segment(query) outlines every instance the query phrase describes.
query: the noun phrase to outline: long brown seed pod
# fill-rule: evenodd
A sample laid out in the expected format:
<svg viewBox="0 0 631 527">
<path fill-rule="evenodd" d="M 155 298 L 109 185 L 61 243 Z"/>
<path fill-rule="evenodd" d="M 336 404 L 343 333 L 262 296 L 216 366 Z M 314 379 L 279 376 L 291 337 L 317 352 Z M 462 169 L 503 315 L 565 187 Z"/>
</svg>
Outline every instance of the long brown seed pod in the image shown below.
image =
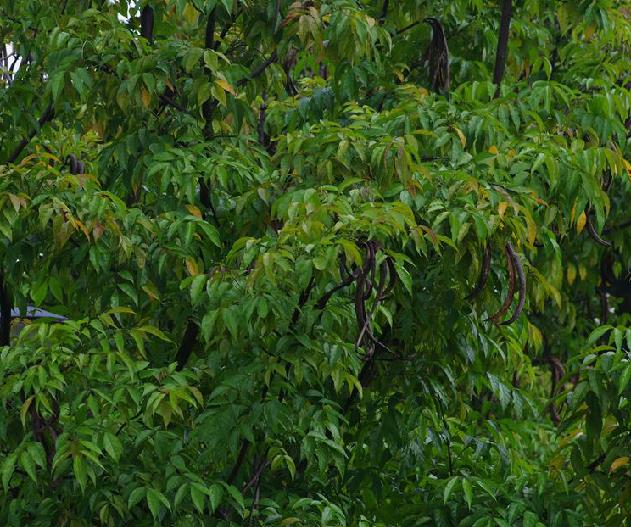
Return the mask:
<svg viewBox="0 0 631 527">
<path fill-rule="evenodd" d="M 471 292 L 466 298 L 470 300 L 474 298 L 482 291 L 488 280 L 490 270 L 491 256 L 491 247 L 488 243 L 485 247 L 482 264 L 481 272 L 477 282 L 474 288 Z"/>
<path fill-rule="evenodd" d="M 506 314 L 512 303 L 515 291 L 515 269 L 514 262 L 509 249 L 509 243 L 507 243 L 505 247 L 506 257 L 509 275 L 508 282 L 508 291 L 504 302 L 498 311 L 490 317 L 490 320 L 496 324 L 498 324 L 500 319 Z"/>
<path fill-rule="evenodd" d="M 586 216 L 586 224 L 588 232 L 591 238 L 599 244 L 605 247 L 611 247 L 611 242 L 602 238 L 596 231 L 590 219 L 589 209 L 585 212 Z"/>
<path fill-rule="evenodd" d="M 356 317 L 359 331 L 363 331 L 362 330 L 366 321 L 364 291 L 366 278 L 364 274 L 365 273 L 361 273 L 357 280 L 356 292 L 355 297 L 355 303 Z M 359 341 L 358 345 L 361 343 Z"/>
<path fill-rule="evenodd" d="M 384 291 L 382 297 L 383 298 L 390 294 L 393 291 L 398 279 L 398 275 L 397 275 L 393 259 L 389 256 L 386 261 L 388 269 L 389 281 L 388 285 Z"/>
<path fill-rule="evenodd" d="M 519 294 L 518 303 L 512 316 L 507 320 L 502 323 L 502 325 L 510 325 L 518 319 L 524 307 L 526 295 L 526 278 L 520 260 L 509 241 L 506 246 L 507 251 L 510 255 L 519 281 Z"/>
</svg>

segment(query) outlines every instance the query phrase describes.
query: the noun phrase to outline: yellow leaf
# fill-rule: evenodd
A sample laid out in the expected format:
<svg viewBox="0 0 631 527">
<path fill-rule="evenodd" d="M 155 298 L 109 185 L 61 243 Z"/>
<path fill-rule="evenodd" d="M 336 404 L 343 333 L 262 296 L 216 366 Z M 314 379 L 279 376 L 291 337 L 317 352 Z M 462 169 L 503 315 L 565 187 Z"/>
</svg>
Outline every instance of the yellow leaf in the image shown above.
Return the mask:
<svg viewBox="0 0 631 527">
<path fill-rule="evenodd" d="M 582 264 L 579 264 L 578 271 L 580 279 L 583 281 L 586 279 L 587 275 L 587 271 L 586 267 Z"/>
<path fill-rule="evenodd" d="M 186 266 L 188 271 L 191 276 L 195 276 L 199 274 L 197 263 L 194 259 L 190 258 L 186 258 Z"/>
<path fill-rule="evenodd" d="M 229 92 L 230 93 L 234 96 L 236 96 L 237 95 L 233 87 L 224 79 L 217 79 L 216 78 L 215 83 L 225 91 Z"/>
<path fill-rule="evenodd" d="M 576 267 L 572 264 L 568 264 L 567 271 L 567 281 L 570 286 L 574 283 L 575 280 L 577 275 L 577 271 Z"/>
<path fill-rule="evenodd" d="M 12 202 L 14 208 L 17 213 L 21 207 L 26 205 L 26 200 L 22 197 L 11 193 L 7 193 L 11 202 Z"/>
<path fill-rule="evenodd" d="M 537 227 L 528 209 L 524 207 L 520 207 L 521 210 L 526 220 L 527 226 L 527 231 L 528 243 L 532 248 L 535 242 L 537 231 Z"/>
<path fill-rule="evenodd" d="M 587 218 L 585 212 L 583 212 L 578 216 L 577 220 L 576 227 L 578 233 L 581 233 L 584 228 L 586 224 Z"/>
<path fill-rule="evenodd" d="M 142 286 L 142 288 L 152 300 L 159 300 L 159 294 L 154 284 L 150 282 L 148 282 L 148 283 Z"/>
<path fill-rule="evenodd" d="M 33 395 L 28 398 L 25 401 L 22 405 L 20 412 L 20 418 L 23 425 L 23 426 L 27 426 L 25 424 L 26 419 L 26 415 L 35 397 L 35 395 Z"/>
<path fill-rule="evenodd" d="M 626 456 L 618 458 L 612 462 L 610 469 L 610 473 L 615 471 L 619 468 L 628 464 L 630 460 L 629 456 Z"/>
<path fill-rule="evenodd" d="M 199 208 L 192 204 L 187 204 L 186 207 L 190 214 L 198 218 L 202 218 L 202 214 Z"/>
<path fill-rule="evenodd" d="M 466 146 L 466 138 L 463 133 L 460 129 L 454 126 L 453 128 L 454 130 L 457 134 L 459 138 L 463 148 Z"/>
<path fill-rule="evenodd" d="M 497 155 L 499 152 L 497 147 L 493 145 L 488 148 L 488 152 L 492 154 Z"/>
<path fill-rule="evenodd" d="M 501 219 L 502 218 L 503 218 L 505 214 L 506 210 L 508 206 L 508 202 L 503 201 L 499 203 L 498 210 Z"/>
<path fill-rule="evenodd" d="M 628 176 L 631 178 L 631 163 L 625 159 L 623 157 L 622 161 L 627 171 Z"/>
<path fill-rule="evenodd" d="M 151 96 L 147 90 L 143 87 L 141 90 L 141 97 L 142 103 L 145 108 L 148 108 L 150 104 L 151 100 Z"/>
<path fill-rule="evenodd" d="M 183 10 L 182 14 L 185 20 L 191 25 L 196 25 L 198 17 L 198 12 L 192 4 L 187 3 Z"/>
<path fill-rule="evenodd" d="M 597 28 L 593 25 L 588 25 L 585 29 L 583 33 L 584 39 L 587 41 L 591 40 L 591 39 L 595 33 L 596 29 Z"/>
</svg>

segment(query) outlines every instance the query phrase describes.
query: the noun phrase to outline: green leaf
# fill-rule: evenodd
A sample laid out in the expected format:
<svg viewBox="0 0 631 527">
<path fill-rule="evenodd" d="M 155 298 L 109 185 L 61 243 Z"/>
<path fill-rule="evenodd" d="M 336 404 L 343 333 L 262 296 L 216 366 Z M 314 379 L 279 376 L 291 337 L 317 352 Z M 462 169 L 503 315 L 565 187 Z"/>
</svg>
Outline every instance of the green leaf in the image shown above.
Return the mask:
<svg viewBox="0 0 631 527">
<path fill-rule="evenodd" d="M 155 336 L 166 342 L 171 342 L 171 339 L 160 330 L 154 326 L 148 325 L 144 325 L 136 329 L 139 331 L 144 332 Z"/>
<path fill-rule="evenodd" d="M 73 457 L 73 473 L 81 488 L 84 493 L 87 485 L 87 470 L 86 463 L 82 455 L 78 454 Z"/>
<path fill-rule="evenodd" d="M 17 456 L 14 452 L 6 457 L 3 461 L 2 466 L 0 470 L 2 480 L 2 484 L 5 492 L 9 491 L 8 490 L 10 481 L 15 469 L 15 465 Z"/>
<path fill-rule="evenodd" d="M 146 496 L 148 490 L 144 487 L 138 487 L 131 492 L 128 501 L 127 505 L 130 510 L 143 499 L 142 498 Z"/>
<path fill-rule="evenodd" d="M 207 275 L 201 274 L 193 277 L 190 288 L 191 300 L 194 305 L 198 304 L 205 287 L 207 280 Z"/>
<path fill-rule="evenodd" d="M 459 478 L 457 476 L 453 476 L 447 483 L 444 490 L 443 497 L 443 503 L 446 504 L 448 500 L 453 488 L 457 482 Z"/>
<path fill-rule="evenodd" d="M 627 364 L 619 378 L 618 383 L 618 395 L 622 394 L 628 385 L 631 378 L 631 364 Z"/>
<path fill-rule="evenodd" d="M 199 483 L 192 482 L 190 488 L 191 496 L 193 503 L 199 512 L 203 514 L 205 506 L 205 500 L 207 491 L 205 487 Z"/>
<path fill-rule="evenodd" d="M 147 490 L 146 498 L 149 509 L 154 519 L 158 517 L 160 510 L 160 505 L 162 501 L 161 493 L 155 489 L 149 487 Z"/>
<path fill-rule="evenodd" d="M 103 439 L 103 445 L 107 453 L 117 462 L 119 461 L 122 450 L 122 445 L 118 437 L 109 431 L 105 431 Z"/>
<path fill-rule="evenodd" d="M 234 310 L 230 308 L 224 308 L 222 311 L 222 318 L 227 328 L 234 339 L 238 338 L 238 323 L 235 314 Z"/>
<path fill-rule="evenodd" d="M 464 478 L 462 480 L 462 486 L 466 503 L 467 503 L 469 510 L 471 510 L 473 495 L 471 482 L 468 479 Z"/>
<path fill-rule="evenodd" d="M 210 501 L 210 505 L 213 512 L 216 511 L 223 498 L 224 490 L 222 486 L 216 483 L 214 483 L 209 487 L 208 492 L 209 497 Z"/>
<path fill-rule="evenodd" d="M 41 305 L 45 299 L 47 295 L 48 291 L 48 281 L 49 280 L 45 279 L 32 286 L 31 291 L 31 297 L 36 305 Z"/>
</svg>

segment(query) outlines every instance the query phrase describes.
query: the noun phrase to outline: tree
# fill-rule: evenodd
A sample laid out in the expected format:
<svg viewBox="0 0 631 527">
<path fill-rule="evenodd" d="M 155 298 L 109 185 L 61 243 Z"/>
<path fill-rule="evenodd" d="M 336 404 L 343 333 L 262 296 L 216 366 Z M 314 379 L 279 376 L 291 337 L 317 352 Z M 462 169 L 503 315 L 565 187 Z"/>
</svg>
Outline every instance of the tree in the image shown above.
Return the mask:
<svg viewBox="0 0 631 527">
<path fill-rule="evenodd" d="M 631 351 L 628 225 L 630 80 L 631 11 L 616 1 L 548 2 L 285 0 L 269 2 L 174 0 L 142 2 L 16 0 L 0 6 L 0 338 L 0 520 L 3 525 L 176 525 L 545 526 L 628 525 Z M 422 51 L 433 38 L 425 17 L 439 20 L 450 52 L 450 92 L 438 94 L 429 91 L 432 75 Z M 11 310 L 44 309 L 67 319 L 40 318 L 10 335 Z"/>
</svg>

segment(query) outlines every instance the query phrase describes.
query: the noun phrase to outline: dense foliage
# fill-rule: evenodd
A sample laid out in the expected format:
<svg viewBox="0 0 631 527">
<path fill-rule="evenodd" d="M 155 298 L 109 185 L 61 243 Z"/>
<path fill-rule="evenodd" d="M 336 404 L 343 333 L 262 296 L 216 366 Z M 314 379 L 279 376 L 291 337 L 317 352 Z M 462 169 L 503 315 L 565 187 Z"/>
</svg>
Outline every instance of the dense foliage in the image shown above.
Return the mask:
<svg viewBox="0 0 631 527">
<path fill-rule="evenodd" d="M 630 194 L 631 12 L 624 1 L 336 0 L 0 1 L 0 454 L 0 524 L 10 526 L 168 525 L 381 526 L 630 526 L 631 295 L 627 200 Z M 41 319 L 9 332 L 10 308 L 33 306 L 67 317 L 65 321 Z M 430 70 L 446 63 L 435 46 L 448 42 L 450 74 Z"/>
</svg>

